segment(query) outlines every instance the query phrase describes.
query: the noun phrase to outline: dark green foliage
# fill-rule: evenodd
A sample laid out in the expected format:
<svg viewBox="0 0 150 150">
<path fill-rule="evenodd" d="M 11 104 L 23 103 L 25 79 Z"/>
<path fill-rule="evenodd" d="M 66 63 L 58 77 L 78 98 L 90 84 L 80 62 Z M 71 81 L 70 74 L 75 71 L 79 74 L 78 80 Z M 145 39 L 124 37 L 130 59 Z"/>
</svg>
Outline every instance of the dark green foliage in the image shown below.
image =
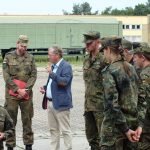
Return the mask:
<svg viewBox="0 0 150 150">
<path fill-rule="evenodd" d="M 98 14 L 98 10 L 92 13 L 92 11 L 91 13 L 92 8 L 88 2 L 84 2 L 81 4 L 73 4 L 73 8 L 72 13 L 70 13 L 65 10 L 63 10 L 63 14 L 66 15 L 97 15 Z"/>
<path fill-rule="evenodd" d="M 148 2 L 144 4 L 137 4 L 134 8 L 130 7 L 126 7 L 126 8 L 120 10 L 116 8 L 114 9 L 113 10 L 111 6 L 109 7 L 107 7 L 103 10 L 105 11 L 102 11 L 101 15 L 110 15 L 125 16 L 145 16 L 149 14 L 150 14 L 150 0 L 148 0 Z"/>
<path fill-rule="evenodd" d="M 85 56 L 82 55 L 66 55 L 65 54 L 64 59 L 70 63 L 74 63 L 83 61 L 83 57 Z M 41 55 L 37 56 L 38 55 L 34 56 L 36 63 L 47 63 L 48 61 L 48 57 L 46 55 L 42 56 Z"/>
</svg>

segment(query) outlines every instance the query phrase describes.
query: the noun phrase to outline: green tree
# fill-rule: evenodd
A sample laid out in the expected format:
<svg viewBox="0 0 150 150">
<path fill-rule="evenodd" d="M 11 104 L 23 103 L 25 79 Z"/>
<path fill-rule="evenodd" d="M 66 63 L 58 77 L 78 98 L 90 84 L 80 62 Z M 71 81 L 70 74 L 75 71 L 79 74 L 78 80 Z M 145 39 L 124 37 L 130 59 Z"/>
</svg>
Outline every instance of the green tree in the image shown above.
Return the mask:
<svg viewBox="0 0 150 150">
<path fill-rule="evenodd" d="M 69 13 L 67 11 L 63 10 L 62 10 L 64 15 L 69 15 Z"/>
<path fill-rule="evenodd" d="M 81 4 L 73 4 L 73 8 L 72 13 L 68 13 L 67 11 L 63 10 L 63 14 L 66 15 L 97 15 L 98 14 L 98 10 L 93 13 L 91 12 L 92 8 L 88 2 L 85 2 Z"/>
<path fill-rule="evenodd" d="M 126 7 L 124 11 L 124 15 L 132 16 L 134 13 L 134 9 L 131 7 Z"/>
<path fill-rule="evenodd" d="M 123 10 L 114 9 L 111 11 L 111 15 L 123 15 L 124 14 Z"/>
<path fill-rule="evenodd" d="M 73 4 L 73 8 L 72 13 L 74 15 L 81 15 L 82 12 L 80 4 Z"/>
<path fill-rule="evenodd" d="M 92 7 L 90 7 L 90 4 L 86 2 L 85 2 L 80 5 L 81 11 L 82 14 L 87 15 L 91 15 L 92 13 L 91 14 Z"/>
<path fill-rule="evenodd" d="M 134 7 L 135 8 L 129 7 L 124 8 L 126 9 L 119 10 L 115 8 L 116 9 L 112 9 L 112 7 L 106 7 L 104 11 L 102 11 L 101 15 L 121 15 L 132 16 L 130 15 L 134 16 L 132 15 L 138 16 L 136 15 L 140 16 L 144 16 L 148 14 L 150 14 L 150 0 L 148 0 L 147 3 L 143 4 L 139 4 Z"/>
<path fill-rule="evenodd" d="M 143 4 L 139 4 L 135 6 L 134 11 L 134 15 L 139 16 L 144 16 L 150 13 L 150 10 L 148 6 Z"/>
<path fill-rule="evenodd" d="M 104 11 L 102 11 L 101 15 L 110 15 L 111 13 L 112 7 L 110 6 L 108 7 L 106 7 Z"/>
<path fill-rule="evenodd" d="M 147 8 L 148 6 L 150 10 L 150 0 L 148 0 L 147 4 L 146 2 Z"/>
</svg>

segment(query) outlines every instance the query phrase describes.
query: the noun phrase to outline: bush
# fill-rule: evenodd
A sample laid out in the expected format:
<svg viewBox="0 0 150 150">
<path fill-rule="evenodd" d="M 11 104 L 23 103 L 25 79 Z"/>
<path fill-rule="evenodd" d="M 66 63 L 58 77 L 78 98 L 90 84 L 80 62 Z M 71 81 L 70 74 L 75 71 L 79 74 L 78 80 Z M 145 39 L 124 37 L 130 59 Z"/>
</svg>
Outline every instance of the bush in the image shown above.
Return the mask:
<svg viewBox="0 0 150 150">
<path fill-rule="evenodd" d="M 85 56 L 81 55 L 64 55 L 64 57 L 63 58 L 71 64 L 81 64 L 83 61 L 83 57 Z M 46 55 L 34 55 L 35 61 L 38 66 L 41 66 L 42 64 L 42 66 L 48 63 L 48 56 Z M 4 62 L 3 61 L 2 57 L 0 57 L 0 63 Z"/>
<path fill-rule="evenodd" d="M 83 62 L 83 55 L 64 55 L 64 57 L 63 58 L 71 64 L 81 64 L 79 63 Z M 36 64 L 37 62 L 40 66 L 40 62 L 42 65 L 44 63 L 48 63 L 48 56 L 44 56 L 38 55 L 40 56 L 36 55 L 34 56 L 35 58 Z"/>
</svg>

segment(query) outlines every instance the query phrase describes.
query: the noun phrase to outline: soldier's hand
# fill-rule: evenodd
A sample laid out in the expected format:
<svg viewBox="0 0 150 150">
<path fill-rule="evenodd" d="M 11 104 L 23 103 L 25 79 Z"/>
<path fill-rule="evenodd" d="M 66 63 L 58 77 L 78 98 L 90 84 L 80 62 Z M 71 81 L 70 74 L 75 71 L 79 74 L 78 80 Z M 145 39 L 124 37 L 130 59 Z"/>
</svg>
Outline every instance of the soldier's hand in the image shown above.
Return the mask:
<svg viewBox="0 0 150 150">
<path fill-rule="evenodd" d="M 138 142 L 132 138 L 135 136 L 136 136 L 136 132 L 130 129 L 125 133 L 127 137 L 130 142 Z"/>
<path fill-rule="evenodd" d="M 138 127 L 135 131 L 136 134 L 132 137 L 133 139 L 134 140 L 138 142 L 140 139 L 142 132 L 142 127 Z"/>
<path fill-rule="evenodd" d="M 0 132 L 0 141 L 4 139 L 5 135 L 5 133 Z"/>
<path fill-rule="evenodd" d="M 18 89 L 17 91 L 19 95 L 19 96 L 23 97 L 27 95 L 26 89 Z"/>
</svg>

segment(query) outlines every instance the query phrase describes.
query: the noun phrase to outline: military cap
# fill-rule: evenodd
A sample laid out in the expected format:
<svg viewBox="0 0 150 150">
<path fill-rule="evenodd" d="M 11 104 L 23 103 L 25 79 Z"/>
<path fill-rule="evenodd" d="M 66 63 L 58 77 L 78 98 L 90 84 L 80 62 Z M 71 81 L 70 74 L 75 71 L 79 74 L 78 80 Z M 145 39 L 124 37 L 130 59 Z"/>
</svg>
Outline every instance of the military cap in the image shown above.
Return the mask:
<svg viewBox="0 0 150 150">
<path fill-rule="evenodd" d="M 26 35 L 20 35 L 18 41 L 20 43 L 24 46 L 27 46 L 28 44 L 29 39 L 28 38 Z"/>
<path fill-rule="evenodd" d="M 141 46 L 140 42 L 132 42 L 133 49 L 135 49 Z"/>
<path fill-rule="evenodd" d="M 84 39 L 84 41 L 82 42 L 87 43 L 93 42 L 92 41 L 100 38 L 100 32 L 94 31 L 90 31 L 88 32 L 84 34 L 83 33 Z"/>
<path fill-rule="evenodd" d="M 102 47 L 101 47 L 100 51 L 104 51 L 102 50 L 108 46 L 113 46 L 111 47 L 116 46 L 117 46 L 121 45 L 122 39 L 121 37 L 113 36 L 111 37 L 105 37 L 101 38 Z"/>
<path fill-rule="evenodd" d="M 141 47 L 149 47 L 148 43 L 144 42 L 135 42 L 131 43 L 133 44 L 133 49 L 135 49 Z"/>
<path fill-rule="evenodd" d="M 150 54 L 150 47 L 148 46 L 143 46 L 139 47 L 138 46 L 135 50 L 134 48 L 134 53 L 140 53 L 138 52 L 142 53 L 145 53 Z"/>
<path fill-rule="evenodd" d="M 132 42 L 129 41 L 125 39 L 122 39 L 122 48 L 125 49 L 132 50 Z"/>
</svg>

